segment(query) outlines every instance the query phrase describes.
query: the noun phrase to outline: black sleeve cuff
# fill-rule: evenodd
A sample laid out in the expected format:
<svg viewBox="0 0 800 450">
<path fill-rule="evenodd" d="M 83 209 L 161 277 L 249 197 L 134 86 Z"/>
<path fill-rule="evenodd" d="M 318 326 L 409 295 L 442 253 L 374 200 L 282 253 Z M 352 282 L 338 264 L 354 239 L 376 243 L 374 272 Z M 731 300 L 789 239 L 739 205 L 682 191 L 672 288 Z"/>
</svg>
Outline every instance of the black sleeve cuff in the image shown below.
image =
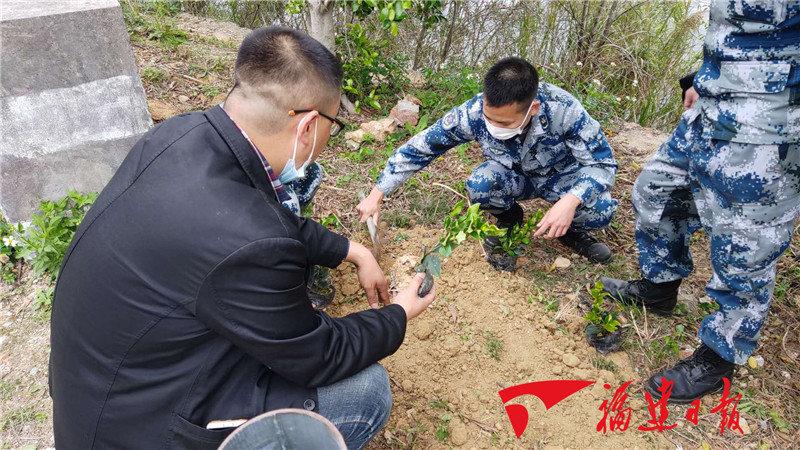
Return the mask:
<svg viewBox="0 0 800 450">
<path fill-rule="evenodd" d="M 394 342 L 388 355 L 390 355 L 396 352 L 404 340 L 407 327 L 407 317 L 404 308 L 397 304 L 390 304 L 378 310 L 385 315 L 396 327 L 398 332 L 396 342 Z"/>
<path fill-rule="evenodd" d="M 329 231 L 329 235 L 326 240 L 325 248 L 320 251 L 319 254 L 317 264 L 330 268 L 337 268 L 345 259 L 349 251 L 350 242 L 348 238 L 331 231 Z"/>
</svg>

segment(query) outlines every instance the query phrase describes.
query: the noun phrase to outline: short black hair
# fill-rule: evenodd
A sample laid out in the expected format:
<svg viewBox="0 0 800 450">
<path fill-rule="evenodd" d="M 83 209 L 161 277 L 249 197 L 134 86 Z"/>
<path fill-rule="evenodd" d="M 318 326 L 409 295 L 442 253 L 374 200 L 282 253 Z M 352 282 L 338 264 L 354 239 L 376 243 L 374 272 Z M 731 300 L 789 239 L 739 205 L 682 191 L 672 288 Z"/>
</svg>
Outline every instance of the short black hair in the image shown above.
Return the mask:
<svg viewBox="0 0 800 450">
<path fill-rule="evenodd" d="M 244 39 L 238 51 L 235 67 L 236 85 L 243 83 L 254 86 L 265 84 L 286 85 L 311 77 L 337 91 L 341 88 L 342 72 L 342 64 L 338 57 L 321 43 L 304 32 L 286 27 L 272 26 L 255 29 Z"/>
<path fill-rule="evenodd" d="M 484 90 L 483 95 L 486 102 L 490 105 L 496 107 L 517 103 L 527 105 L 536 97 L 539 81 L 538 73 L 533 65 L 524 59 L 517 57 L 506 57 L 497 62 L 489 69 L 484 78 Z"/>
</svg>

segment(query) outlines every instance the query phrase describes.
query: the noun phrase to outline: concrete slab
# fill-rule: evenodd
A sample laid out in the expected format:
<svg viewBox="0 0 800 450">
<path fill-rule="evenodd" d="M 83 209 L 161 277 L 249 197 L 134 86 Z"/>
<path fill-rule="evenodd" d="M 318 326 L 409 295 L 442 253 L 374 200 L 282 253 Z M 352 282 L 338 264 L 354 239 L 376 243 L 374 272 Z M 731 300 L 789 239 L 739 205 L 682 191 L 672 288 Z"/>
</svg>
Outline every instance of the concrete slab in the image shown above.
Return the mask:
<svg viewBox="0 0 800 450">
<path fill-rule="evenodd" d="M 0 21 L 0 118 L 3 132 L 0 138 L 0 213 L 13 221 L 27 220 L 42 199 L 54 199 L 64 195 L 68 189 L 97 192 L 103 188 L 134 143 L 152 124 L 118 2 L 110 0 L 73 0 L 32 2 L 4 1 Z"/>
</svg>

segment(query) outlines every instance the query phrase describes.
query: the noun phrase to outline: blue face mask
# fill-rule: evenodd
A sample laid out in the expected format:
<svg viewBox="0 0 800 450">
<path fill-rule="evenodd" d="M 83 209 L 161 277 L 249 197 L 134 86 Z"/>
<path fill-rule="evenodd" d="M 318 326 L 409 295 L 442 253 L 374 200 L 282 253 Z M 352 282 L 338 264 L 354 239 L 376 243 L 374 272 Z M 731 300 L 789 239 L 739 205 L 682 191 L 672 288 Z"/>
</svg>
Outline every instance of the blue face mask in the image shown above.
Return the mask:
<svg viewBox="0 0 800 450">
<path fill-rule="evenodd" d="M 295 160 L 299 137 L 297 135 L 294 143 L 292 157 L 287 162 L 280 174 L 279 179 L 282 184 L 287 184 L 297 179 L 305 177 L 307 167 L 308 167 L 314 154 L 316 143 L 318 121 L 315 121 L 314 138 L 311 151 L 307 160 L 302 164 L 300 168 L 295 168 Z"/>
</svg>

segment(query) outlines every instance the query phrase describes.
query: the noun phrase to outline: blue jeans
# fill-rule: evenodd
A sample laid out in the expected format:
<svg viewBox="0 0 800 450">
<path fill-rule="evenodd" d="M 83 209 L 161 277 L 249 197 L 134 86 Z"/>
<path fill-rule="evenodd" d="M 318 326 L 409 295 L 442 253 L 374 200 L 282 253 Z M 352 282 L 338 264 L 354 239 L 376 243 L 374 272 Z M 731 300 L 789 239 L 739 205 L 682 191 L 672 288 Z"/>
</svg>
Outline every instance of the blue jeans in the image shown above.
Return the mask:
<svg viewBox="0 0 800 450">
<path fill-rule="evenodd" d="M 387 371 L 380 365 L 376 363 L 349 377 L 327 386 L 320 387 L 317 392 L 318 398 L 319 413 L 331 421 L 342 434 L 348 449 L 361 449 L 383 428 L 389 417 L 392 405 L 392 395 Z"/>
</svg>

